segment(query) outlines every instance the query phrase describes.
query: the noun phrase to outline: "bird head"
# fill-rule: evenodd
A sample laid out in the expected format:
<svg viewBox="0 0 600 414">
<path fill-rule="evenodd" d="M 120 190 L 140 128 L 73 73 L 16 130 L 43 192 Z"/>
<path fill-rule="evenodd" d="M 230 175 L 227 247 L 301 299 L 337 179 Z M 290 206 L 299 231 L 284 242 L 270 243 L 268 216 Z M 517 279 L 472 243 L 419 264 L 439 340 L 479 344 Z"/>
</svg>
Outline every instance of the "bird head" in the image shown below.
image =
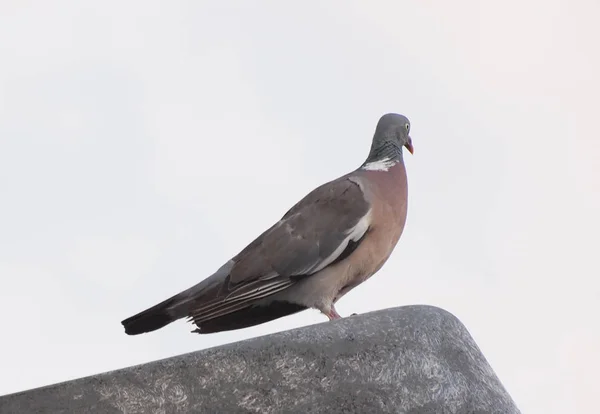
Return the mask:
<svg viewBox="0 0 600 414">
<path fill-rule="evenodd" d="M 399 148 L 404 147 L 412 154 L 414 153 L 414 149 L 410 135 L 410 122 L 407 117 L 399 114 L 389 113 L 382 116 L 379 121 L 376 128 L 375 136 L 384 141 L 391 141 L 398 145 Z"/>
</svg>

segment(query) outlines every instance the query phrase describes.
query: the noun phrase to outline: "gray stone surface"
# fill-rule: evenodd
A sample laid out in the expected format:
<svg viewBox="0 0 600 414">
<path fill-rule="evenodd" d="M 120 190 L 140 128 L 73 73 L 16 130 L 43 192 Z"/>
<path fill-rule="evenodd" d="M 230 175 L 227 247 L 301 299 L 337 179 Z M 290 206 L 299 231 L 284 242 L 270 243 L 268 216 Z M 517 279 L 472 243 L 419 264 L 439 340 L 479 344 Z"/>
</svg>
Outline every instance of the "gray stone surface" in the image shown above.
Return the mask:
<svg viewBox="0 0 600 414">
<path fill-rule="evenodd" d="M 102 374 L 0 397 L 0 413 L 246 413 L 457 413 L 472 414 L 495 413 L 520 413 L 465 328 L 453 315 L 441 309 L 428 306 L 408 306 L 379 311 L 274 334 Z"/>
</svg>

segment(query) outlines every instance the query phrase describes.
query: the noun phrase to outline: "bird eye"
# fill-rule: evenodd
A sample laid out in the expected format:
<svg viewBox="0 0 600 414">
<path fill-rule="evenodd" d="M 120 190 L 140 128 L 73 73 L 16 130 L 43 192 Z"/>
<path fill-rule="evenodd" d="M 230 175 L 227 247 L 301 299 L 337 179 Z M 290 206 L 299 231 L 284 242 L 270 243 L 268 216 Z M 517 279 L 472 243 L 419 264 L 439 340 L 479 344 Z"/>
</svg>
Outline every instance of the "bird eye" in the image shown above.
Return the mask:
<svg viewBox="0 0 600 414">
<path fill-rule="evenodd" d="M 405 127 L 408 133 L 410 130 L 410 125 L 411 124 L 407 123 L 406 122 Z"/>
</svg>

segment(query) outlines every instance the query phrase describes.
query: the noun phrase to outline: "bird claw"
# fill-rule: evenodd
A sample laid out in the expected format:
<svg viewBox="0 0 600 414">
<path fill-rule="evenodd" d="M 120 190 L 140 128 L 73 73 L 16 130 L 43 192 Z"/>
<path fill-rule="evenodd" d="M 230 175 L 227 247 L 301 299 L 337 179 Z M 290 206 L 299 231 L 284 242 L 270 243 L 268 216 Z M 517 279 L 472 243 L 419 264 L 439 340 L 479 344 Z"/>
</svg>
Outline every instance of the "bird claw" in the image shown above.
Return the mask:
<svg viewBox="0 0 600 414">
<path fill-rule="evenodd" d="M 342 319 L 342 316 L 339 315 L 334 307 L 332 307 L 328 313 L 323 312 L 329 319 L 330 321 L 338 319 Z M 354 313 L 349 316 L 355 316 L 359 315 L 356 313 Z"/>
</svg>

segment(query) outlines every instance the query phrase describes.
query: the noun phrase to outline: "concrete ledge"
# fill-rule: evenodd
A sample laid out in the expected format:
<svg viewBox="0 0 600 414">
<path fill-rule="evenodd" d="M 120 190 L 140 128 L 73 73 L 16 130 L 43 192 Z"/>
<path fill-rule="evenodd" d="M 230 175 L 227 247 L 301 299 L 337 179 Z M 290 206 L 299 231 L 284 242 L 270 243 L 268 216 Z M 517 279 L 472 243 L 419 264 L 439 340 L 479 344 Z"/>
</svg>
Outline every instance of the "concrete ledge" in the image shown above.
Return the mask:
<svg viewBox="0 0 600 414">
<path fill-rule="evenodd" d="M 428 306 L 407 306 L 374 312 L 261 337 L 67 382 L 0 397 L 0 413 L 316 413 L 460 413 L 469 414 L 498 413 L 507 414 L 519 411 L 463 325 L 451 314 L 441 309 Z"/>
</svg>

